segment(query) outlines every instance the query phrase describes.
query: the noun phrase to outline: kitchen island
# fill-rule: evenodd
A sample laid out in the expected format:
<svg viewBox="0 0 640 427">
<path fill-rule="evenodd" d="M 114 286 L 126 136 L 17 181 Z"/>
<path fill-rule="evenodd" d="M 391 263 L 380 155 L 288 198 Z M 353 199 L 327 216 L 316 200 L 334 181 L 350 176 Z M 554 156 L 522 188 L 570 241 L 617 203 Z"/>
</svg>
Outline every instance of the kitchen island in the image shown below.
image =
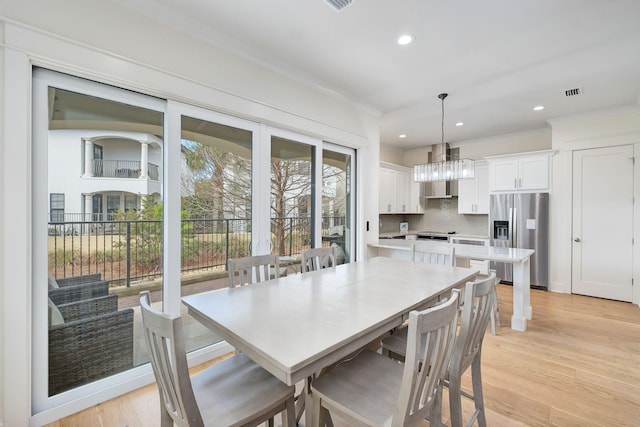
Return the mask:
<svg viewBox="0 0 640 427">
<path fill-rule="evenodd" d="M 518 331 L 526 331 L 526 321 L 532 319 L 532 309 L 530 303 L 530 258 L 534 253 L 534 249 L 509 248 L 460 244 L 454 244 L 456 258 L 504 262 L 513 264 L 513 314 L 511 320 L 511 328 Z M 411 259 L 412 248 L 415 241 L 398 239 L 382 239 L 375 243 L 369 243 L 369 247 L 376 256 L 385 256 L 403 259 Z"/>
</svg>

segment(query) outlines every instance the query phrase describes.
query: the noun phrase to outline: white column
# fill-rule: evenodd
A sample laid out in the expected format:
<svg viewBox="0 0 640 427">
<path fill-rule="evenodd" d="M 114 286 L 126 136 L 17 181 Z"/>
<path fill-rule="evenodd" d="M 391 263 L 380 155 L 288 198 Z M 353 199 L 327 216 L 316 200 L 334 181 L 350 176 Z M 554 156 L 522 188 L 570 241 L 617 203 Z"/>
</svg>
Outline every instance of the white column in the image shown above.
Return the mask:
<svg viewBox="0 0 640 427">
<path fill-rule="evenodd" d="M 141 145 L 141 167 L 140 174 L 139 178 L 144 179 L 146 179 L 148 175 L 148 144 L 150 144 L 146 141 L 140 141 Z"/>
<path fill-rule="evenodd" d="M 84 163 L 84 170 L 83 177 L 94 177 L 94 164 L 93 160 L 94 150 L 94 145 L 92 140 L 87 138 L 82 138 L 85 144 Z"/>
<path fill-rule="evenodd" d="M 93 194 L 91 193 L 87 193 L 89 194 L 84 194 L 85 200 L 85 209 L 83 221 L 92 221 L 93 216 L 90 214 L 94 213 L 92 211 L 93 206 L 92 202 L 92 198 Z"/>
</svg>

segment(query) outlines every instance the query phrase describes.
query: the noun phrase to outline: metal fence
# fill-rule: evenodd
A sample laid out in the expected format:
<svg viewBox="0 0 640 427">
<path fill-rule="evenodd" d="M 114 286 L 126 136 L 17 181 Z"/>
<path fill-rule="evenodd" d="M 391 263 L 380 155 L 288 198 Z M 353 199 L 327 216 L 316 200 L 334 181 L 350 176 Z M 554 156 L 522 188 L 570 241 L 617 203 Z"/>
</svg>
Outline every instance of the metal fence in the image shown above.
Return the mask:
<svg viewBox="0 0 640 427">
<path fill-rule="evenodd" d="M 100 273 L 104 279 L 116 284 L 129 286 L 132 282 L 160 278 L 162 274 L 163 220 L 106 220 L 102 221 L 74 221 L 49 223 L 48 249 L 49 271 L 57 278 Z M 251 219 L 182 219 L 181 224 L 181 271 L 186 272 L 225 270 L 228 259 L 251 255 Z M 286 218 L 271 218 L 272 248 L 281 255 L 294 256 L 311 247 L 311 219 L 307 217 L 290 217 Z M 328 246 L 334 239 L 324 237 L 344 230 L 345 217 L 322 217 L 323 245 Z"/>
<path fill-rule="evenodd" d="M 139 178 L 141 171 L 141 162 L 133 160 L 111 160 L 93 159 L 93 174 L 97 177 L 122 178 Z M 158 165 L 149 162 L 147 164 L 148 176 L 150 180 L 158 181 L 159 177 L 159 169 Z"/>
</svg>

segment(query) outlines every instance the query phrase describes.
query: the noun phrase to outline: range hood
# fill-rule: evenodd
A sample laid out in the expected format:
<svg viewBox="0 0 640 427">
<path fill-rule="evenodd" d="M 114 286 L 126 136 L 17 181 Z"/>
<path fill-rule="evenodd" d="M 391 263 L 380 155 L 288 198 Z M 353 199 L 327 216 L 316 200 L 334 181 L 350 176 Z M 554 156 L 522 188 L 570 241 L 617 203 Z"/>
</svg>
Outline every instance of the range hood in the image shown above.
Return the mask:
<svg viewBox="0 0 640 427">
<path fill-rule="evenodd" d="M 458 184 L 457 179 L 453 181 L 438 181 L 422 183 L 423 189 L 421 189 L 421 193 L 427 198 L 449 198 L 458 196 Z M 459 160 L 459 148 L 450 148 L 448 143 L 444 143 L 444 148 L 442 144 L 436 144 L 432 146 L 432 149 L 428 156 L 428 163 L 435 162 L 444 160 Z M 443 147 L 446 152 L 446 159 L 443 157 Z"/>
</svg>

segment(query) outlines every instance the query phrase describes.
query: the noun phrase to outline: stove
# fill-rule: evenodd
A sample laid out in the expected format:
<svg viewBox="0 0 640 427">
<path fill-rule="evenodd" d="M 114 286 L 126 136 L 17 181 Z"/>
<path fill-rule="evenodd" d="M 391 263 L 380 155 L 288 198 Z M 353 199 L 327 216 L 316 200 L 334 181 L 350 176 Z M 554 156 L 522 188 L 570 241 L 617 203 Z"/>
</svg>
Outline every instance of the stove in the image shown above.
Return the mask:
<svg viewBox="0 0 640 427">
<path fill-rule="evenodd" d="M 455 234 L 455 231 L 444 232 L 440 231 L 420 231 L 416 233 L 418 240 L 435 240 L 448 241 L 450 236 Z"/>
</svg>

